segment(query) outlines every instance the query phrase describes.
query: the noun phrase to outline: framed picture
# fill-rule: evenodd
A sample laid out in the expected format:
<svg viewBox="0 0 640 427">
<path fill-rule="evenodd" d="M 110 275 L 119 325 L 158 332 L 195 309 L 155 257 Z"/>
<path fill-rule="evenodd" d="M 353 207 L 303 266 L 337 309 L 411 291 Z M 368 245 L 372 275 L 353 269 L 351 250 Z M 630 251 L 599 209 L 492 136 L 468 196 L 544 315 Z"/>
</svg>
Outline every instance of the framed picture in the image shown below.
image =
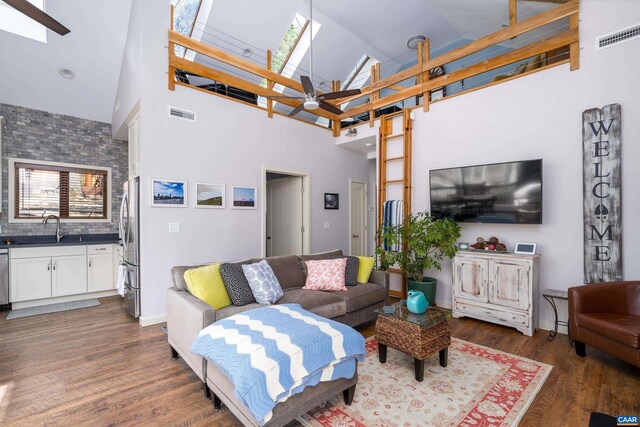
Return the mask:
<svg viewBox="0 0 640 427">
<path fill-rule="evenodd" d="M 337 193 L 324 193 L 324 208 L 327 209 L 332 209 L 336 210 L 339 209 L 339 194 Z"/>
<path fill-rule="evenodd" d="M 225 184 L 195 183 L 196 193 L 195 197 L 196 201 L 195 207 L 200 208 L 225 209 Z"/>
<path fill-rule="evenodd" d="M 152 178 L 151 183 L 152 188 L 151 205 L 153 207 L 187 207 L 187 185 L 186 181 L 167 179 L 160 179 Z"/>
<path fill-rule="evenodd" d="M 257 209 L 257 187 L 236 186 L 232 186 L 232 209 Z"/>
</svg>

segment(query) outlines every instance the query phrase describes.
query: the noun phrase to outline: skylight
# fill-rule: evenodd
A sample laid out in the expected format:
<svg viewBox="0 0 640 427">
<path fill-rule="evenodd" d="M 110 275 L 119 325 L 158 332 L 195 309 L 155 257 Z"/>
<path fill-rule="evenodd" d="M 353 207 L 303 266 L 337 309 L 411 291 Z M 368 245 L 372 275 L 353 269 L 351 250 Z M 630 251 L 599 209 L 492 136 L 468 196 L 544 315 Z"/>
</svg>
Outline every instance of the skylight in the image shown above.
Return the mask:
<svg viewBox="0 0 640 427">
<path fill-rule="evenodd" d="M 281 43 L 275 53 L 272 60 L 272 70 L 273 70 L 281 74 L 287 63 L 299 42 L 302 35 L 307 27 L 309 20 L 297 13 L 285 34 Z"/>
<path fill-rule="evenodd" d="M 345 83 L 341 88 L 342 90 L 353 89 L 359 89 L 363 87 L 366 82 L 370 79 L 371 73 L 371 67 L 379 62 L 379 61 L 366 55 L 363 55 L 352 70 L 348 76 L 344 81 Z"/>
<path fill-rule="evenodd" d="M 0 30 L 6 31 L 27 38 L 44 43 L 47 43 L 46 32 L 46 27 L 35 21 L 1 1 L 0 2 Z M 44 0 L 30 0 L 28 1 L 41 10 L 44 10 Z"/>
<path fill-rule="evenodd" d="M 172 5 L 174 6 L 173 27 L 175 31 L 188 37 L 191 37 L 201 4 L 201 0 L 172 0 Z M 183 57 L 185 56 L 186 50 L 183 46 L 175 45 L 175 51 L 176 55 Z"/>
</svg>

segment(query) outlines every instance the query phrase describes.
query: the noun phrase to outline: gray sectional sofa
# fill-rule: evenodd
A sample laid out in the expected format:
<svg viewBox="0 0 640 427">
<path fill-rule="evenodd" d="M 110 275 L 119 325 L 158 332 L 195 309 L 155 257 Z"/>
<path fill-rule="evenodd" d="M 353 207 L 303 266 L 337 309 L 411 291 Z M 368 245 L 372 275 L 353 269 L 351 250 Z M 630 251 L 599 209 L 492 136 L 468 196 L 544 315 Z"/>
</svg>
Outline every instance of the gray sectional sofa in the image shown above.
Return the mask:
<svg viewBox="0 0 640 427">
<path fill-rule="evenodd" d="M 311 255 L 270 257 L 266 258 L 284 291 L 284 295 L 277 304 L 296 303 L 316 314 L 353 326 L 361 325 L 376 318 L 375 309 L 384 306 L 389 297 L 389 276 L 387 272 L 373 270 L 368 283 L 350 287 L 346 291 L 330 292 L 303 290 L 306 278 L 304 260 L 334 258 L 343 256 L 342 250 Z M 172 274 L 174 287 L 167 290 L 167 313 L 168 341 L 174 358 L 180 356 L 192 369 L 204 383 L 205 394 L 209 397 L 209 391 L 206 385 L 207 366 L 204 360 L 189 351 L 194 339 L 202 329 L 216 321 L 250 309 L 261 307 L 256 303 L 240 306 L 230 306 L 217 310 L 190 294 L 184 279 L 184 272 L 196 266 L 177 266 L 172 268 Z M 262 259 L 251 260 L 257 262 Z"/>
</svg>

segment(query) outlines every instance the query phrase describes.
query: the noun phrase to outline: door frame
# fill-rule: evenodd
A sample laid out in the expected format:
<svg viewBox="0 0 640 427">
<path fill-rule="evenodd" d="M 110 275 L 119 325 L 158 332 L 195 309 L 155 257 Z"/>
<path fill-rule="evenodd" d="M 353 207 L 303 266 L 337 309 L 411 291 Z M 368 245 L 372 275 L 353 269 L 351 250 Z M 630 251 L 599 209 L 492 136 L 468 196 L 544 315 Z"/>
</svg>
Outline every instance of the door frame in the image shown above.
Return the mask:
<svg viewBox="0 0 640 427">
<path fill-rule="evenodd" d="M 353 254 L 352 253 L 352 216 L 351 205 L 352 198 L 351 189 L 353 183 L 359 183 L 364 185 L 364 201 L 363 212 L 364 222 L 363 220 L 364 228 L 364 255 L 362 256 L 367 256 L 368 252 L 368 231 L 369 233 L 368 224 L 368 186 L 367 181 L 360 180 L 349 178 L 349 207 L 348 205 L 349 212 L 349 222 L 348 226 L 349 232 L 349 255 Z"/>
<path fill-rule="evenodd" d="M 269 167 L 262 165 L 261 179 L 262 183 L 260 191 L 262 200 L 261 207 L 261 238 L 260 236 L 261 248 L 260 252 L 262 258 L 266 257 L 266 238 L 267 226 L 266 222 L 267 204 L 267 192 L 266 188 L 267 178 L 267 172 L 279 173 L 302 178 L 302 183 L 304 190 L 302 197 L 302 203 L 303 215 L 302 222 L 304 229 L 303 236 L 303 254 L 310 254 L 310 236 L 311 232 L 310 223 L 310 213 L 311 201 L 310 197 L 311 191 L 311 173 L 304 171 L 296 171 L 279 168 Z M 294 255 L 301 255 L 299 254 L 291 254 Z"/>
</svg>

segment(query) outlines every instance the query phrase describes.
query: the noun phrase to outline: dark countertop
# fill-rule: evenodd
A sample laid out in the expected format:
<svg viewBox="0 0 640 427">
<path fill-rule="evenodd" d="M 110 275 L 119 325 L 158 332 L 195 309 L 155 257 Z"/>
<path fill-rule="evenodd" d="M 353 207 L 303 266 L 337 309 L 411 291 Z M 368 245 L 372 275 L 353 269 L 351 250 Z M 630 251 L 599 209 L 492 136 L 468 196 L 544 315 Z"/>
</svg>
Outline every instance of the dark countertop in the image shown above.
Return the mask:
<svg viewBox="0 0 640 427">
<path fill-rule="evenodd" d="M 66 235 L 62 238 L 61 242 L 57 243 L 55 235 L 40 235 L 18 236 L 0 236 L 0 249 L 23 247 L 67 246 L 74 245 L 109 244 L 119 244 L 119 238 L 117 233 L 109 234 L 86 234 Z M 11 244 L 5 243 L 6 240 L 12 240 L 15 242 Z"/>
</svg>

